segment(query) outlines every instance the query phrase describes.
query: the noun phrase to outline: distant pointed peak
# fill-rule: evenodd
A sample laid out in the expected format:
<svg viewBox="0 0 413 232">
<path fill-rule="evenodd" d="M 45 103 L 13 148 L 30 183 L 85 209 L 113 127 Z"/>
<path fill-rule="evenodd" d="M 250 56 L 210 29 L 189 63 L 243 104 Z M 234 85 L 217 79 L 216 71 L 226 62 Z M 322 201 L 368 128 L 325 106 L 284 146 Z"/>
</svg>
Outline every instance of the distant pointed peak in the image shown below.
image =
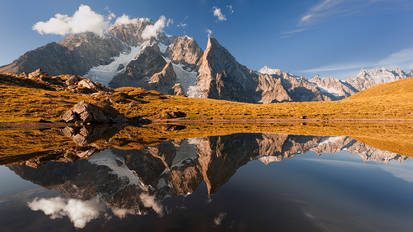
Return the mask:
<svg viewBox="0 0 413 232">
<path fill-rule="evenodd" d="M 269 66 L 265 66 L 258 71 L 258 72 L 262 74 L 272 75 L 276 75 L 277 73 L 277 75 L 281 73 L 281 70 L 280 69 L 276 69 L 268 67 Z"/>
</svg>

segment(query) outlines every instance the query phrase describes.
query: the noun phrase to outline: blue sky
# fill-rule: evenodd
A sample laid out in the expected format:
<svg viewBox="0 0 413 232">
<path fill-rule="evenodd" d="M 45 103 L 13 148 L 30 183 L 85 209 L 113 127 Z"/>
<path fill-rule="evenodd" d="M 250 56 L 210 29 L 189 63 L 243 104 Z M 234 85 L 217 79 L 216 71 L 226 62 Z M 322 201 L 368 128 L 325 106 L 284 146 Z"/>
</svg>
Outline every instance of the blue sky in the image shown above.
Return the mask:
<svg viewBox="0 0 413 232">
<path fill-rule="evenodd" d="M 0 38 L 0 65 L 9 63 L 25 52 L 50 42 L 62 39 L 61 35 L 40 34 L 32 28 L 35 23 L 48 20 L 58 13 L 72 16 L 81 4 L 88 5 L 96 13 L 107 16 L 112 12 L 118 17 L 124 14 L 134 17 L 148 17 L 155 21 L 162 15 L 174 22 L 164 29 L 169 34 L 182 35 L 186 34 L 196 39 L 202 48 L 205 48 L 209 29 L 212 33 L 237 59 L 241 63 L 256 70 L 265 65 L 308 77 L 318 73 L 324 76 L 331 75 L 343 78 L 357 73 L 361 67 L 374 68 L 383 66 L 392 68 L 399 66 L 406 70 L 413 68 L 413 22 L 412 18 L 413 8 L 413 1 L 409 0 L 291 0 L 285 1 L 219 0 L 191 0 L 169 1 L 153 0 L 149 1 L 129 0 L 75 0 L 67 1 L 45 0 L 32 1 L 14 0 L 3 0 L 0 12 L 0 26 L 3 32 Z"/>
</svg>

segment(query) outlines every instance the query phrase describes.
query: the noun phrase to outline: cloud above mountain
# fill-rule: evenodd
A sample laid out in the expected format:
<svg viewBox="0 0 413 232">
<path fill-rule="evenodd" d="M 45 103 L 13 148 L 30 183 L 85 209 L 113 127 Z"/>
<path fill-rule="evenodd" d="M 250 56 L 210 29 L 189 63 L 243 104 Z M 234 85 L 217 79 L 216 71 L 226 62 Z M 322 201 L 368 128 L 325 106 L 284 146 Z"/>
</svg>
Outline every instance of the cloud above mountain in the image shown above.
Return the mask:
<svg viewBox="0 0 413 232">
<path fill-rule="evenodd" d="M 130 24 L 136 24 L 143 21 L 151 21 L 147 18 L 132 18 L 124 14 L 121 16 L 116 18 L 115 14 L 111 12 L 107 17 L 94 11 L 88 5 L 80 5 L 76 12 L 71 16 L 58 13 L 53 17 L 46 21 L 37 22 L 33 27 L 34 30 L 41 34 L 52 34 L 63 35 L 87 32 L 91 32 L 101 36 L 112 26 Z M 164 31 L 164 28 L 168 26 L 172 23 L 172 19 L 168 19 L 164 16 L 161 16 L 155 23 L 147 25 L 142 33 L 142 37 L 145 39 L 157 38 L 158 34 Z M 114 23 L 110 22 L 115 19 Z"/>
<path fill-rule="evenodd" d="M 222 13 L 221 9 L 214 6 L 213 9 L 213 15 L 220 21 L 225 21 L 227 20 L 226 16 Z"/>
<path fill-rule="evenodd" d="M 57 14 L 53 17 L 48 20 L 43 22 L 38 22 L 33 26 L 33 30 L 34 30 L 41 34 L 52 34 L 63 35 L 75 33 L 90 32 L 100 35 L 102 35 L 104 32 L 110 25 L 109 21 L 102 15 L 95 12 L 87 5 L 80 5 L 77 11 L 71 16 L 63 14 Z"/>
<path fill-rule="evenodd" d="M 146 26 L 142 33 L 142 38 L 146 40 L 148 40 L 152 38 L 157 38 L 158 34 L 164 31 L 165 26 L 167 26 L 172 22 L 169 20 L 167 20 L 165 16 L 161 16 L 153 25 L 150 25 Z"/>
</svg>

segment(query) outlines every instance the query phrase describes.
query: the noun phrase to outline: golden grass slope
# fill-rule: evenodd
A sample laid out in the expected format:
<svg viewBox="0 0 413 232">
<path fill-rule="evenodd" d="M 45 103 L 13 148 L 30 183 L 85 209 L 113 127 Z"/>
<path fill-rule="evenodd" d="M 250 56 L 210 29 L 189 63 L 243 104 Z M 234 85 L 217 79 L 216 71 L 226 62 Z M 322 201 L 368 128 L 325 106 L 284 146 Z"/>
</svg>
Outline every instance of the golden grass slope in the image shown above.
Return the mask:
<svg viewBox="0 0 413 232">
<path fill-rule="evenodd" d="M 280 119 L 284 120 L 295 119 L 339 120 L 360 119 L 384 119 L 388 120 L 401 119 L 413 119 L 413 77 L 391 83 L 379 85 L 343 100 L 334 102 L 313 102 L 279 103 L 264 105 L 242 103 L 210 99 L 197 99 L 180 96 L 170 96 L 162 95 L 155 91 L 147 91 L 140 88 L 124 88 L 116 89 L 114 93 L 103 92 L 98 94 L 91 95 L 76 93 L 65 90 L 47 90 L 31 86 L 10 85 L 6 83 L 2 83 L 0 74 L 0 122 L 37 121 L 41 119 L 56 121 L 60 120 L 60 114 L 82 100 L 86 100 L 97 104 L 109 101 L 112 107 L 129 117 L 145 117 L 155 121 L 165 119 L 165 112 L 178 111 L 185 112 L 187 116 L 178 120 L 223 120 Z"/>
</svg>

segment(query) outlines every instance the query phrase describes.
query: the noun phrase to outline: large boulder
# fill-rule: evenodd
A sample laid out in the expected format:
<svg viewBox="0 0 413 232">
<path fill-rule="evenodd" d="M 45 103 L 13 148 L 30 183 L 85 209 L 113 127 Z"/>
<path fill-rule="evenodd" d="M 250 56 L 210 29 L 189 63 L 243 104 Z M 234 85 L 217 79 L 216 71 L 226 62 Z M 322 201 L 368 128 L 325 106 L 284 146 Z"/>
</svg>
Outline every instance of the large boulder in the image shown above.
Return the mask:
<svg viewBox="0 0 413 232">
<path fill-rule="evenodd" d="M 110 116 L 106 115 L 105 114 L 100 108 L 90 103 L 83 101 L 81 101 L 73 107 L 73 109 L 67 111 L 62 115 L 62 119 L 66 122 L 70 123 L 75 122 L 79 122 L 82 124 L 103 124 L 113 122 Z"/>
</svg>

